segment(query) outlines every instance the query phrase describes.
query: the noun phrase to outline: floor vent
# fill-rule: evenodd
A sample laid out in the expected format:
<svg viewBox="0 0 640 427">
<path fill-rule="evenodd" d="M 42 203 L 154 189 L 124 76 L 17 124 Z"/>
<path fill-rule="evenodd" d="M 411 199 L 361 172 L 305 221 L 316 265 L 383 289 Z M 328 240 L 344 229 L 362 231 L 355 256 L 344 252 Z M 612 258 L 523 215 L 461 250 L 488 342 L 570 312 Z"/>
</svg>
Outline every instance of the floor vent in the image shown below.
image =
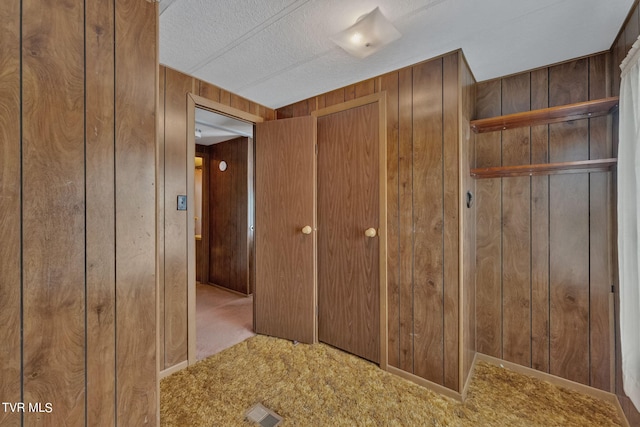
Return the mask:
<svg viewBox="0 0 640 427">
<path fill-rule="evenodd" d="M 263 404 L 258 403 L 251 408 L 246 412 L 246 418 L 250 421 L 257 423 L 260 427 L 273 427 L 277 426 L 281 423 L 282 419 L 279 415 L 262 405 Z"/>
</svg>

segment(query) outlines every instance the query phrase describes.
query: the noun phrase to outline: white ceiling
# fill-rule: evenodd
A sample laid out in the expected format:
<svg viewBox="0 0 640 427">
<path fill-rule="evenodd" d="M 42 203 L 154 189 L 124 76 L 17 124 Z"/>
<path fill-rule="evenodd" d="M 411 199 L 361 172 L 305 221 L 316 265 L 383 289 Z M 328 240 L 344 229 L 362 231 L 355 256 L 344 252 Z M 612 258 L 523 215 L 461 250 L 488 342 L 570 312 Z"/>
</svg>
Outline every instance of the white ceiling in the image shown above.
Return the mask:
<svg viewBox="0 0 640 427">
<path fill-rule="evenodd" d="M 253 138 L 253 124 L 235 119 L 198 108 L 195 109 L 195 123 L 196 133 L 199 129 L 201 136 L 196 138 L 196 143 L 200 145 L 210 145 L 236 138 L 242 136 Z"/>
<path fill-rule="evenodd" d="M 632 0 L 160 0 L 160 62 L 268 107 L 276 108 L 461 48 L 477 80 L 481 81 L 551 64 L 609 49 L 632 5 Z M 386 48 L 364 59 L 353 58 L 330 41 L 330 37 L 352 25 L 358 17 L 373 10 L 377 6 L 404 36 Z"/>
</svg>

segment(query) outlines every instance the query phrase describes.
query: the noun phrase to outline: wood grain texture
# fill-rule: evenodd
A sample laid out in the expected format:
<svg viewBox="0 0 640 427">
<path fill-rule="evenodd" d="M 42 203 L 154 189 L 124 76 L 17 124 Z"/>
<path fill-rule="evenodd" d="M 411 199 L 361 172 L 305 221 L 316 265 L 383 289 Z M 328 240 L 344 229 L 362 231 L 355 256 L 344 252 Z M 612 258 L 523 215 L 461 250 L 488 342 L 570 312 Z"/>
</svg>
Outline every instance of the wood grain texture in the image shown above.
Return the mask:
<svg viewBox="0 0 640 427">
<path fill-rule="evenodd" d="M 65 8 L 33 1 L 22 1 L 22 13 L 29 18 L 22 22 L 23 118 L 23 193 L 23 372 L 24 402 L 51 402 L 55 411 L 45 417 L 37 413 L 24 413 L 24 423 L 28 425 L 80 425 L 85 423 L 85 209 L 84 186 L 84 10 L 82 1 L 68 1 Z"/>
<path fill-rule="evenodd" d="M 318 339 L 329 344 L 377 363 L 380 359 L 380 316 L 379 237 L 367 238 L 363 232 L 372 226 L 376 230 L 380 227 L 379 196 L 379 148 L 378 103 L 372 103 L 317 118 L 318 170 L 317 196 L 318 202 Z"/>
<path fill-rule="evenodd" d="M 451 390 L 461 391 L 459 380 L 459 349 L 460 339 L 459 298 L 460 294 L 459 257 L 459 235 L 460 229 L 459 194 L 460 190 L 459 177 L 459 93 L 461 89 L 459 79 L 459 59 L 457 54 L 445 56 L 442 60 L 442 100 L 443 117 L 442 121 L 443 167 L 443 306 L 443 339 L 444 385 Z"/>
<path fill-rule="evenodd" d="M 156 255 L 155 251 L 156 215 L 156 180 L 155 159 L 157 118 L 156 105 L 158 63 L 157 52 L 157 21 L 158 7 L 156 3 L 116 0 L 115 19 L 116 69 L 115 162 L 116 202 L 116 337 L 117 425 L 155 425 L 159 423 L 158 366 L 156 358 Z"/>
<path fill-rule="evenodd" d="M 462 327 L 462 358 L 460 362 L 461 374 L 459 390 L 464 391 L 464 387 L 470 377 L 472 366 L 476 352 L 476 246 L 476 204 L 473 200 L 470 208 L 466 206 L 465 199 L 467 191 L 471 192 L 472 196 L 476 198 L 476 182 L 470 177 L 470 170 L 475 164 L 475 136 L 471 131 L 469 125 L 470 120 L 475 117 L 476 81 L 462 53 L 460 53 L 460 84 L 461 88 L 459 129 L 460 163 L 461 194 L 459 194 L 462 220 L 461 241 L 462 246 L 460 264 L 462 268 L 462 302 L 460 307 Z"/>
<path fill-rule="evenodd" d="M 208 150 L 206 146 L 196 144 L 195 151 L 197 156 L 203 158 L 202 179 L 203 184 L 202 197 L 202 214 L 201 221 L 202 225 L 201 256 L 202 258 L 201 283 L 209 283 L 209 268 L 210 246 L 210 207 L 209 186 L 212 167 Z"/>
<path fill-rule="evenodd" d="M 530 179 L 526 177 L 503 179 L 502 184 L 502 304 L 503 340 L 502 359 L 529 367 L 531 350 L 530 337 L 531 330 L 530 301 L 530 210 L 529 204 L 530 192 Z M 530 105 L 530 74 L 525 73 L 502 79 L 502 111 L 506 114 L 528 110 Z M 530 131 L 528 127 L 502 131 L 502 165 L 520 165 L 530 163 Z"/>
<path fill-rule="evenodd" d="M 550 300 L 550 373 L 584 384 L 589 384 L 589 223 L 588 219 L 589 205 L 588 174 L 560 175 L 550 177 Z M 549 72 L 549 105 L 557 105 L 587 100 L 588 94 L 588 59 L 583 59 L 551 68 Z M 579 160 L 588 158 L 588 123 L 582 121 L 549 125 L 549 156 L 551 162 Z"/>
<path fill-rule="evenodd" d="M 255 214 L 256 234 L 255 240 L 256 286 L 254 297 L 255 311 L 255 327 L 257 333 L 310 343 L 314 341 L 315 328 L 314 267 L 314 236 L 301 234 L 301 229 L 307 225 L 314 227 L 314 200 L 308 196 L 314 194 L 314 118 L 308 116 L 291 119 L 256 124 L 255 160 L 256 168 L 256 210 Z"/>
<path fill-rule="evenodd" d="M 412 116 L 413 94 L 413 69 L 407 68 L 399 71 L 399 140 L 398 145 L 399 217 L 398 221 L 399 231 L 399 308 L 399 368 L 414 374 L 414 300 L 413 296 L 414 286 L 413 263 L 413 192 L 414 185 L 413 176 L 413 125 Z"/>
<path fill-rule="evenodd" d="M 162 317 L 164 321 L 164 348 L 165 352 L 164 369 L 168 368 L 187 359 L 187 238 L 193 238 L 193 231 L 187 228 L 187 211 L 178 211 L 176 207 L 177 195 L 187 195 L 187 172 L 193 174 L 193 159 L 187 162 L 186 115 L 186 93 L 194 91 L 194 79 L 167 67 L 166 71 L 164 141 L 165 145 L 164 160 L 164 196 L 165 200 L 164 213 L 165 228 L 164 263 L 164 283 L 165 309 Z"/>
<path fill-rule="evenodd" d="M 413 201 L 414 255 L 414 374 L 439 384 L 444 383 L 444 344 L 443 329 L 444 325 L 443 288 L 443 241 L 444 237 L 443 164 L 442 58 L 413 67 L 413 176 L 414 182 Z"/>
<path fill-rule="evenodd" d="M 395 72 L 380 77 L 379 84 L 380 90 L 387 92 L 387 224 L 387 278 L 388 290 L 387 294 L 388 304 L 388 364 L 395 367 L 399 367 L 400 361 L 400 312 L 399 308 L 400 292 L 399 243 L 399 169 L 398 165 L 399 147 L 399 74 Z"/>
<path fill-rule="evenodd" d="M 589 181 L 589 282 L 590 381 L 590 385 L 603 390 L 612 391 L 613 378 L 611 350 L 614 343 L 612 331 L 610 304 L 612 277 L 611 248 L 613 241 L 610 231 L 612 218 L 610 202 L 611 196 L 611 173 L 590 174 Z M 598 117 L 589 120 L 589 159 L 612 157 L 610 117 Z M 609 89 L 607 82 L 607 59 L 606 54 L 589 58 L 589 97 L 593 98 L 607 96 Z"/>
<path fill-rule="evenodd" d="M 476 182 L 476 287 L 476 309 L 477 351 L 495 357 L 502 358 L 502 291 L 501 272 L 502 250 L 501 221 L 501 180 L 484 180 Z M 475 135 L 475 145 L 476 167 L 492 166 L 501 164 L 501 138 L 499 133 L 488 133 Z M 477 84 L 476 112 L 480 118 L 502 113 L 501 102 L 501 81 L 497 81 Z"/>
<path fill-rule="evenodd" d="M 85 4 L 85 30 L 86 98 L 85 129 L 86 147 L 85 151 L 86 167 L 86 336 L 87 377 L 91 385 L 87 390 L 87 425 L 101 424 L 114 425 L 116 400 L 114 371 L 115 359 L 115 236 L 113 232 L 115 227 L 114 124 L 114 2 L 95 2 Z"/>
<path fill-rule="evenodd" d="M 248 138 L 242 137 L 209 146 L 207 150 L 211 167 L 208 184 L 209 206 L 208 216 L 209 232 L 209 282 L 245 294 L 249 294 L 248 255 L 248 204 L 249 200 L 248 187 Z M 218 166 L 221 161 L 226 161 L 228 166 L 223 173 Z"/>
<path fill-rule="evenodd" d="M 157 162 L 156 210 L 157 208 L 156 218 L 157 222 L 156 239 L 158 266 L 157 264 L 158 300 L 158 351 L 157 356 L 159 363 L 159 371 L 165 370 L 165 324 L 164 320 L 165 306 L 165 291 L 164 287 L 165 279 L 165 271 L 164 267 L 165 253 L 165 214 L 166 204 L 164 187 L 165 167 L 165 98 L 166 76 L 166 67 L 159 65 L 158 86 L 158 129 L 156 154 Z"/>
<path fill-rule="evenodd" d="M 3 344 L 0 348 L 0 395 L 3 401 L 16 402 L 21 401 L 21 326 L 20 309 L 22 288 L 21 277 L 21 232 L 20 228 L 21 214 L 20 203 L 21 175 L 20 82 L 20 1 L 13 0 L 4 3 L 0 11 L 0 94 L 0 201 L 0 242 L 0 272 L 0 340 Z M 0 415 L 0 425 L 17 426 L 21 424 L 21 414 L 2 411 Z"/>
<path fill-rule="evenodd" d="M 636 6 L 635 10 L 631 11 L 626 22 L 623 30 L 625 43 L 624 48 L 623 55 L 626 56 L 630 50 L 633 44 L 637 39 L 640 32 L 639 11 Z"/>
<path fill-rule="evenodd" d="M 549 372 L 549 335 L 550 331 L 549 320 L 549 178 L 545 176 L 531 177 L 531 367 L 544 372 Z M 547 108 L 548 104 L 548 69 L 543 69 L 531 72 L 531 109 Z M 548 126 L 531 126 L 531 162 L 535 164 L 547 163 L 549 158 Z"/>
</svg>

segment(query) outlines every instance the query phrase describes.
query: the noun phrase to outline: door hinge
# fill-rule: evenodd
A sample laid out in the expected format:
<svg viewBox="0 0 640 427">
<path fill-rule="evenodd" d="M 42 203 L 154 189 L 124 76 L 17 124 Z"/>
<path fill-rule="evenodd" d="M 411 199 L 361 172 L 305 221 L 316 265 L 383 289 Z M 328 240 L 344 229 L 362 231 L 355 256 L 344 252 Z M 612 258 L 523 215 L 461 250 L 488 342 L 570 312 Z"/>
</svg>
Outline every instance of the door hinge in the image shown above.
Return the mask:
<svg viewBox="0 0 640 427">
<path fill-rule="evenodd" d="M 615 287 L 613 284 L 611 287 L 611 293 L 615 293 Z"/>
</svg>

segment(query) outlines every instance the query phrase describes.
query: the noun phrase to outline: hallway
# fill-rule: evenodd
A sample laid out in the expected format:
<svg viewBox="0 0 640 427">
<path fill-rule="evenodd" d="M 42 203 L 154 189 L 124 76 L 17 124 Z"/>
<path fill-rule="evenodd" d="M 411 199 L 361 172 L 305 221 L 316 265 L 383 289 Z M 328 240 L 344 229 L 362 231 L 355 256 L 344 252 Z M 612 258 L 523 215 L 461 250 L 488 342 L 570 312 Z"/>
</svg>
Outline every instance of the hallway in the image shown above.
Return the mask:
<svg viewBox="0 0 640 427">
<path fill-rule="evenodd" d="M 201 360 L 236 344 L 255 335 L 253 331 L 253 296 L 245 297 L 214 286 L 196 283 L 196 317 L 197 327 L 196 332 L 197 360 Z"/>
</svg>

